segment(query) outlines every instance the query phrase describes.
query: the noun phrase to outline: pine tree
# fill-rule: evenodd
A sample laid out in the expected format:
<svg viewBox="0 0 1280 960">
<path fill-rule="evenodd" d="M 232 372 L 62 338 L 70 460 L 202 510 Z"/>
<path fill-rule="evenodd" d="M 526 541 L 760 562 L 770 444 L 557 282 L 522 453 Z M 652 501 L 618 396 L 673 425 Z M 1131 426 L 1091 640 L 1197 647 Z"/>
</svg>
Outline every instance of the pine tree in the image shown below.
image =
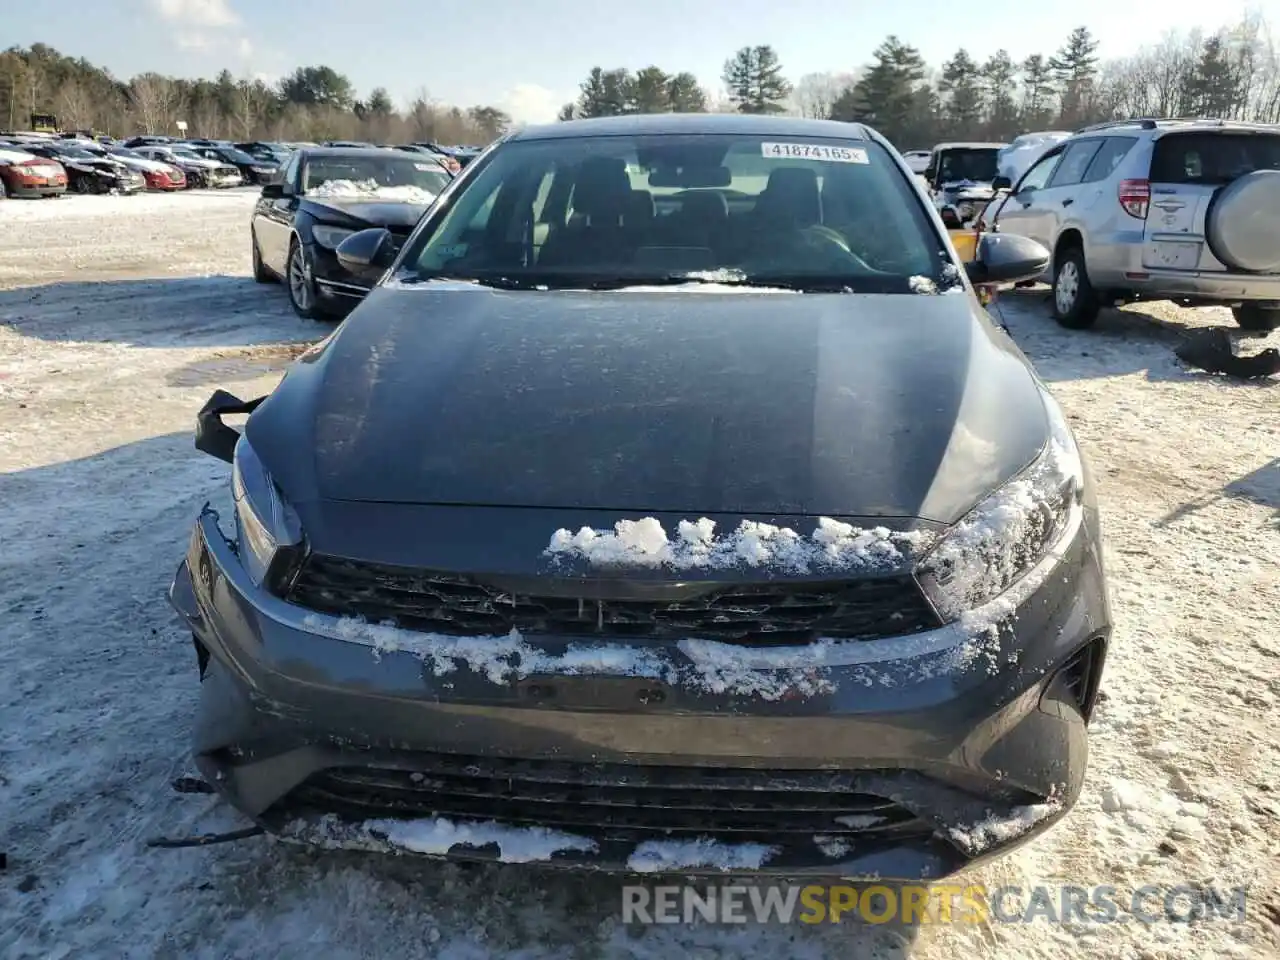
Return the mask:
<svg viewBox="0 0 1280 960">
<path fill-rule="evenodd" d="M 1065 45 L 1049 61 L 1048 66 L 1060 88 L 1062 96 L 1062 114 L 1068 123 L 1075 123 L 1081 118 L 1084 104 L 1097 72 L 1098 60 L 1096 53 L 1098 45 L 1086 27 L 1078 27 L 1071 32 Z"/>
<path fill-rule="evenodd" d="M 752 47 L 743 47 L 729 60 L 725 62 L 722 78 L 731 99 L 740 113 L 755 114 L 767 114 L 778 113 L 785 111 L 785 102 L 791 91 L 791 84 L 782 76 L 782 68 L 776 53 L 770 45 L 760 45 Z"/>
<path fill-rule="evenodd" d="M 629 112 L 633 80 L 628 70 L 620 69 L 607 71 L 597 66 L 593 67 L 587 79 L 580 86 L 580 95 L 577 107 L 578 115 L 584 118 L 619 115 Z"/>
<path fill-rule="evenodd" d="M 831 117 L 838 120 L 866 122 L 895 144 L 906 143 L 913 134 L 912 127 L 918 102 L 917 93 L 925 74 L 925 64 L 918 50 L 901 42 L 896 36 L 890 36 L 873 54 L 874 62 L 855 85 L 844 92 L 832 106 Z"/>
<path fill-rule="evenodd" d="M 987 119 L 990 135 L 1001 139 L 1010 138 L 1017 133 L 1018 121 L 1017 110 L 1013 93 L 1017 70 L 1006 50 L 1001 49 L 991 56 L 982 67 L 982 80 L 985 90 L 987 109 Z"/>
<path fill-rule="evenodd" d="M 983 95 L 980 69 L 967 51 L 961 48 L 952 59 L 943 65 L 942 76 L 937 88 L 947 97 L 946 112 L 950 135 L 969 138 L 980 123 L 983 110 Z"/>
<path fill-rule="evenodd" d="M 629 84 L 629 93 L 630 107 L 634 112 L 644 114 L 669 112 L 671 108 L 670 87 L 670 77 L 662 70 L 655 66 L 649 66 L 639 71 Z"/>
<path fill-rule="evenodd" d="M 1232 117 L 1236 111 L 1240 97 L 1239 84 L 1230 59 L 1230 54 L 1221 36 L 1215 36 L 1205 40 L 1200 57 L 1187 81 L 1187 99 L 1193 112 L 1198 115 L 1212 117 Z"/>
<path fill-rule="evenodd" d="M 681 72 L 670 77 L 668 83 L 668 99 L 671 111 L 688 113 L 695 112 L 707 112 L 707 98 L 705 93 L 699 85 L 695 76 L 688 72 Z"/>
<path fill-rule="evenodd" d="M 1023 81 L 1022 124 L 1028 131 L 1046 127 L 1052 108 L 1053 82 L 1053 74 L 1049 64 L 1040 53 L 1026 57 L 1021 66 Z"/>
</svg>

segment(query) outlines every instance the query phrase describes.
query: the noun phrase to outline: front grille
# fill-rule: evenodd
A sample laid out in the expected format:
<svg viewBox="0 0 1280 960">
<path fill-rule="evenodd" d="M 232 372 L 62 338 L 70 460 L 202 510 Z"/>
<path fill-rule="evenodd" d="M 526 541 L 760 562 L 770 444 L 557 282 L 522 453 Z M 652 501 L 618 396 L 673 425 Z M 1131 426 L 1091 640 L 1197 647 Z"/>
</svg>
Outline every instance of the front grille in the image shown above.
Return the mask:
<svg viewBox="0 0 1280 960">
<path fill-rule="evenodd" d="M 754 645 L 778 645 L 810 642 L 818 638 L 869 639 L 914 633 L 940 626 L 940 621 L 911 576 L 824 581 L 780 580 L 741 584 L 709 584 L 705 592 L 676 599 L 590 599 L 570 594 L 562 580 L 544 594 L 505 591 L 471 576 L 368 563 L 313 554 L 308 558 L 287 595 L 290 602 L 332 615 L 362 617 L 372 622 L 392 622 L 403 628 L 456 635 L 502 635 L 514 629 L 522 633 L 670 639 L 693 638 Z"/>
<path fill-rule="evenodd" d="M 772 772 L 756 770 L 528 761 L 434 754 L 413 756 L 411 769 L 384 767 L 338 767 L 314 774 L 285 798 L 284 804 L 353 819 L 439 817 L 544 826 L 634 842 L 667 837 L 719 835 L 735 842 L 785 843 L 789 837 L 860 837 L 886 839 L 930 831 L 930 826 L 890 799 L 852 790 L 849 776 L 822 772 Z"/>
</svg>

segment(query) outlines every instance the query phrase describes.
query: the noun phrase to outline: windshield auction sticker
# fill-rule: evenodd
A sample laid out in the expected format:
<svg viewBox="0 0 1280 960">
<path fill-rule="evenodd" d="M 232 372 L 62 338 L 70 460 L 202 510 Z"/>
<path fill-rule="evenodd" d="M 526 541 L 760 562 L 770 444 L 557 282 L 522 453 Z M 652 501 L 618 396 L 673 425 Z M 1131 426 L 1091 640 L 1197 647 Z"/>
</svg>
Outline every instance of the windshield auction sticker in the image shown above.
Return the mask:
<svg viewBox="0 0 1280 960">
<path fill-rule="evenodd" d="M 797 143 L 774 143 L 766 142 L 761 144 L 762 154 L 767 157 L 821 160 L 825 161 L 864 164 L 869 164 L 868 152 L 864 149 L 858 148 L 837 147 L 821 144 Z"/>
</svg>

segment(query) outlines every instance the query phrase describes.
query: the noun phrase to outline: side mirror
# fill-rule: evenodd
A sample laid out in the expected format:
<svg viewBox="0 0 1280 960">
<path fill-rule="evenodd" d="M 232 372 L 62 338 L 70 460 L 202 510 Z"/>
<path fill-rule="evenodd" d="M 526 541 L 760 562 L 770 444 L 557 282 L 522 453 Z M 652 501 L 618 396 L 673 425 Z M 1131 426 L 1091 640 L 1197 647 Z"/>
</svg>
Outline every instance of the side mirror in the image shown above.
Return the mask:
<svg viewBox="0 0 1280 960">
<path fill-rule="evenodd" d="M 265 199 L 281 199 L 289 195 L 286 184 L 279 182 L 272 182 L 264 185 L 262 189 L 261 196 Z"/>
<path fill-rule="evenodd" d="M 1011 234 L 985 233 L 979 238 L 973 259 L 965 264 L 966 273 L 970 281 L 976 285 L 1019 282 L 1038 278 L 1047 268 L 1051 258 L 1050 252 L 1039 243 L 1026 237 Z"/>
<path fill-rule="evenodd" d="M 390 232 L 383 228 L 370 228 L 353 234 L 341 242 L 336 250 L 337 258 L 344 268 L 356 272 L 372 268 L 384 268 L 390 266 L 394 258 L 394 250 Z"/>
<path fill-rule="evenodd" d="M 266 397 L 261 397 L 247 402 L 219 388 L 210 398 L 197 414 L 195 445 L 198 450 L 229 463 L 233 462 L 235 447 L 240 437 L 240 432 L 222 421 L 222 416 L 232 414 L 248 414 L 257 408 Z"/>
<path fill-rule="evenodd" d="M 1009 177 L 998 175 L 993 179 L 991 184 L 993 191 L 1007 190 L 1012 188 L 1012 182 Z"/>
</svg>

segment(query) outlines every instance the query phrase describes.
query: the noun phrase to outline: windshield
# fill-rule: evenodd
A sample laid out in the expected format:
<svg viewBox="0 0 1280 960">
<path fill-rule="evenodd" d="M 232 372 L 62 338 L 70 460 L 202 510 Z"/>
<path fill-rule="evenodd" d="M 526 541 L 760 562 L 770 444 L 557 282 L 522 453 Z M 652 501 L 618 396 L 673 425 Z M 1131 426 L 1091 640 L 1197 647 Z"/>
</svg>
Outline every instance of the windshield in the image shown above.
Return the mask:
<svg viewBox="0 0 1280 960">
<path fill-rule="evenodd" d="M 192 150 L 188 148 L 170 148 L 170 152 L 173 156 L 191 160 L 201 160 L 202 158 Z"/>
<path fill-rule="evenodd" d="M 940 180 L 944 183 L 968 180 L 982 182 L 990 182 L 997 174 L 999 148 L 962 148 L 943 151 L 940 158 Z"/>
<path fill-rule="evenodd" d="M 218 154 L 224 159 L 236 164 L 245 164 L 250 165 L 260 163 L 257 159 L 251 156 L 247 153 L 239 149 L 222 147 L 218 149 Z"/>
<path fill-rule="evenodd" d="M 126 148 L 117 148 L 113 147 L 109 151 L 111 155 L 128 158 L 139 159 L 147 159 L 141 154 L 134 150 Z"/>
<path fill-rule="evenodd" d="M 94 154 L 82 147 L 75 147 L 59 146 L 52 149 L 56 152 L 67 157 L 81 159 L 91 159 L 96 158 Z"/>
<path fill-rule="evenodd" d="M 872 142 L 729 135 L 656 135 L 514 141 L 500 146 L 413 241 L 401 260 L 400 279 L 456 278 L 515 285 L 604 289 L 653 283 L 724 283 L 857 292 L 917 292 L 953 282 L 954 273 L 916 192 L 886 150 Z"/>
<path fill-rule="evenodd" d="M 436 163 L 388 153 L 384 155 L 322 155 L 309 158 L 304 168 L 303 191 L 310 196 L 367 198 L 430 204 L 449 182 L 449 178 Z"/>
</svg>

